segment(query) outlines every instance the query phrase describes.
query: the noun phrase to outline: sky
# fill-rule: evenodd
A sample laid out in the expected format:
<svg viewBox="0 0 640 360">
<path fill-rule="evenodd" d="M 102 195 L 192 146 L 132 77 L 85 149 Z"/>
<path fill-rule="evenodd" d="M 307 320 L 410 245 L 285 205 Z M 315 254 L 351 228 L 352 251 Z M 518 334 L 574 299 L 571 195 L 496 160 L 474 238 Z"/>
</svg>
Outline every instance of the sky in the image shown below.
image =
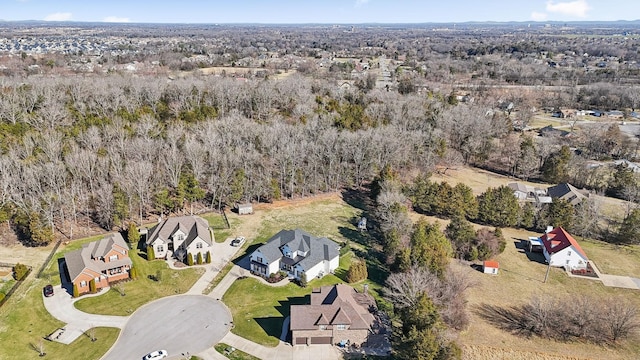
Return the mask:
<svg viewBox="0 0 640 360">
<path fill-rule="evenodd" d="M 293 23 L 344 23 L 348 24 L 369 23 L 405 23 L 491 21 L 607 21 L 640 19 L 640 0 L 634 0 L 172 0 L 0 0 L 0 19 L 10 21 L 25 20 L 160 23 L 205 23 L 212 24 L 235 23 L 270 23 L 274 24 Z"/>
</svg>

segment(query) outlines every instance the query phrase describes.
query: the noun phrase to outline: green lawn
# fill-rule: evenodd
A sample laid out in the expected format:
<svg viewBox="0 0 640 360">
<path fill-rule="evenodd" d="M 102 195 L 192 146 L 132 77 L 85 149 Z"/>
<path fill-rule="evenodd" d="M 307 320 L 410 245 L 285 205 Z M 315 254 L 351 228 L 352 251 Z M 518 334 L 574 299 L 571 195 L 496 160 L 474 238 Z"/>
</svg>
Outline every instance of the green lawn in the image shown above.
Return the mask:
<svg viewBox="0 0 640 360">
<path fill-rule="evenodd" d="M 294 304 L 304 304 L 308 303 L 307 295 L 311 294 L 312 288 L 340 283 L 342 282 L 339 278 L 333 275 L 327 275 L 320 279 L 313 279 L 306 288 L 302 288 L 292 283 L 278 287 L 274 287 L 264 284 L 255 278 L 248 278 L 236 280 L 223 297 L 223 302 L 230 308 L 234 322 L 233 333 L 262 345 L 274 347 L 278 345 L 284 319 L 289 313 L 289 305 Z"/>
<path fill-rule="evenodd" d="M 223 343 L 219 343 L 214 346 L 217 352 L 232 360 L 260 360 L 260 359 L 252 355 L 246 353 L 240 350 L 236 349 L 230 352 L 227 349 L 231 350 L 232 348 L 228 345 Z"/>
<path fill-rule="evenodd" d="M 52 317 L 44 307 L 41 292 L 47 280 L 30 279 L 25 282 L 5 305 L 0 308 L 0 359 L 38 359 L 38 352 L 37 348 L 42 340 L 47 359 L 82 359 L 91 360 L 101 358 L 114 343 L 119 333 L 119 329 L 111 328 L 96 328 L 95 334 L 96 342 L 91 342 L 89 336 L 82 336 L 70 345 L 66 345 L 42 339 L 64 324 Z"/>
<path fill-rule="evenodd" d="M 205 269 L 196 267 L 180 270 L 170 270 L 165 262 L 160 260 L 147 261 L 136 251 L 131 251 L 130 256 L 138 274 L 138 279 L 123 283 L 121 285 L 125 295 L 123 296 L 113 288 L 103 295 L 96 297 L 88 297 L 75 302 L 76 309 L 90 313 L 112 315 L 128 315 L 144 304 L 166 296 L 184 293 L 192 286 L 203 273 Z M 159 281 L 149 280 L 148 275 L 153 275 L 159 278 Z"/>
<path fill-rule="evenodd" d="M 237 226 L 238 220 L 233 218 L 228 218 L 229 222 L 230 228 L 227 228 L 227 225 L 222 214 L 216 213 L 210 213 L 201 215 L 203 219 L 207 220 L 210 226 L 214 232 L 215 241 L 218 243 L 224 242 L 228 238 L 232 235 L 232 229 Z"/>
</svg>

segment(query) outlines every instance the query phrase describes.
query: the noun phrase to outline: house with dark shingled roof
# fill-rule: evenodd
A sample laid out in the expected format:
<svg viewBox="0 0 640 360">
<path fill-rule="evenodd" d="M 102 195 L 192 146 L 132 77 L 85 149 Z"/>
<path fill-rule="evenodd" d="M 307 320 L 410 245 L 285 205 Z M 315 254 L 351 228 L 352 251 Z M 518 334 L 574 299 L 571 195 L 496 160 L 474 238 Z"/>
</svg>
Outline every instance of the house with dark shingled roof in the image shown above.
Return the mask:
<svg viewBox="0 0 640 360">
<path fill-rule="evenodd" d="M 132 265 L 132 262 L 128 255 L 129 249 L 122 236 L 118 233 L 114 233 L 106 236 L 100 240 L 84 244 L 81 249 L 70 252 L 65 255 L 65 262 L 70 281 L 77 286 L 79 294 L 86 293 L 90 291 L 89 283 L 95 279 L 96 289 L 108 287 L 111 283 L 129 278 L 129 271 Z"/>
<path fill-rule="evenodd" d="M 196 216 L 182 216 L 180 217 L 171 217 L 159 223 L 149 230 L 149 235 L 146 242 L 147 246 L 152 246 L 156 258 L 163 258 L 174 257 L 178 260 L 187 263 L 187 254 L 191 254 L 195 261 L 199 252 L 205 260 L 207 252 L 210 252 L 214 240 L 214 236 L 207 221 L 200 217 Z"/>
<path fill-rule="evenodd" d="M 307 280 L 323 276 L 334 271 L 339 265 L 339 245 L 326 237 L 318 238 L 300 229 L 293 230 L 281 230 L 251 254 L 251 271 L 265 277 L 283 270 L 290 276 L 296 279 L 300 279 L 302 274 L 306 274 Z"/>
<path fill-rule="evenodd" d="M 359 293 L 351 287 L 344 284 L 339 284 L 313 289 L 310 298 L 310 305 L 291 305 L 290 310 L 290 325 L 292 345 L 329 344 L 356 344 L 360 345 L 365 342 L 372 333 L 372 326 L 376 320 L 373 314 L 376 310 L 375 302 L 371 296 L 363 293 Z"/>
</svg>

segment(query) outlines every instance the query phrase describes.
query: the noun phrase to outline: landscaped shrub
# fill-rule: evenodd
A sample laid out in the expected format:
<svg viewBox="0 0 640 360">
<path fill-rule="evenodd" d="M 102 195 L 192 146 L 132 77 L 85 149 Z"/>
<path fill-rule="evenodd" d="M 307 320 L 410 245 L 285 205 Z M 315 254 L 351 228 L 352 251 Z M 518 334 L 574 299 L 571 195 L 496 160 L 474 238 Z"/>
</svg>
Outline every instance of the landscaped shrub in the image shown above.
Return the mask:
<svg viewBox="0 0 640 360">
<path fill-rule="evenodd" d="M 24 279 L 28 273 L 29 271 L 28 267 L 26 265 L 19 263 L 18 263 L 14 266 L 13 270 L 14 274 L 14 278 L 18 281 L 20 281 Z"/>
<path fill-rule="evenodd" d="M 189 266 L 193 266 L 194 265 L 194 261 L 193 257 L 191 253 L 189 253 L 187 257 L 187 263 Z"/>
<path fill-rule="evenodd" d="M 131 279 L 136 279 L 138 276 L 136 268 L 132 268 L 134 267 L 130 268 L 129 273 Z"/>
<path fill-rule="evenodd" d="M 346 277 L 347 282 L 351 283 L 355 283 L 364 280 L 368 277 L 368 273 L 365 261 L 357 259 L 353 260 L 348 270 Z"/>
<path fill-rule="evenodd" d="M 210 251 L 207 251 L 206 256 L 206 262 L 207 264 L 211 263 L 212 260 Z"/>
<path fill-rule="evenodd" d="M 75 298 L 79 297 L 79 291 L 78 286 L 79 285 L 75 284 L 73 286 L 73 297 Z"/>
<path fill-rule="evenodd" d="M 200 265 L 204 262 L 203 261 L 202 253 L 198 253 L 197 256 L 197 257 L 196 261 L 198 265 Z"/>
<path fill-rule="evenodd" d="M 91 293 L 96 293 L 97 291 L 95 279 L 91 279 L 89 283 L 90 294 Z"/>
<path fill-rule="evenodd" d="M 154 260 L 155 258 L 155 254 L 154 250 L 152 246 L 147 246 L 147 260 Z"/>
<path fill-rule="evenodd" d="M 300 286 L 304 288 L 307 287 L 308 283 L 306 273 L 302 273 L 298 282 Z"/>
</svg>

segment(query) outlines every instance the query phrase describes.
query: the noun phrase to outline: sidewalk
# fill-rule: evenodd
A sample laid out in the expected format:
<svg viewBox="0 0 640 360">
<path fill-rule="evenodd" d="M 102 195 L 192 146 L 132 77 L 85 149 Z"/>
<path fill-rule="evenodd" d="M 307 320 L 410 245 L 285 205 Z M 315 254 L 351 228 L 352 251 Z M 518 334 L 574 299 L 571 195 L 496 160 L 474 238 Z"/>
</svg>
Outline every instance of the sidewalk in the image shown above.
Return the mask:
<svg viewBox="0 0 640 360">
<path fill-rule="evenodd" d="M 597 274 L 598 278 L 591 277 L 587 276 L 575 275 L 570 272 L 572 271 L 567 271 L 568 276 L 573 277 L 585 279 L 601 281 L 604 286 L 640 290 L 640 279 L 635 278 L 627 276 L 612 275 L 606 274 L 601 273 L 599 269 L 594 262 L 590 260 L 589 262 L 595 273 Z"/>
</svg>

